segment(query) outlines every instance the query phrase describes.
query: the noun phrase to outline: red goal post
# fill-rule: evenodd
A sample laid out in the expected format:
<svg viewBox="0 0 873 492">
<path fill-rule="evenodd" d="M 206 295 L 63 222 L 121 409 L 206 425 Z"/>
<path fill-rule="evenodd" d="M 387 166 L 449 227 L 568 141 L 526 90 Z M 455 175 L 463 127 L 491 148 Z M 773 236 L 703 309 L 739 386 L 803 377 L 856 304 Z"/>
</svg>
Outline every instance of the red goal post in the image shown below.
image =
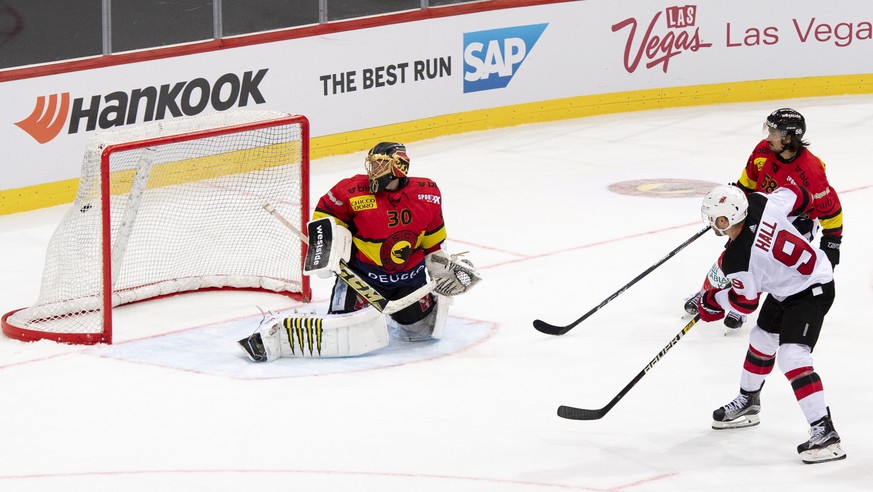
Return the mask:
<svg viewBox="0 0 873 492">
<path fill-rule="evenodd" d="M 268 111 L 233 110 L 219 113 L 142 124 L 93 134 L 86 147 L 77 196 L 49 241 L 39 298 L 32 306 L 7 313 L 0 320 L 5 335 L 24 341 L 46 339 L 75 344 L 113 343 L 112 308 L 122 305 L 186 292 L 220 289 L 241 289 L 277 293 L 308 302 L 311 295 L 309 280 L 302 272 L 306 246 L 262 208 L 268 202 L 302 230 L 309 216 L 309 122 L 304 116 Z"/>
</svg>

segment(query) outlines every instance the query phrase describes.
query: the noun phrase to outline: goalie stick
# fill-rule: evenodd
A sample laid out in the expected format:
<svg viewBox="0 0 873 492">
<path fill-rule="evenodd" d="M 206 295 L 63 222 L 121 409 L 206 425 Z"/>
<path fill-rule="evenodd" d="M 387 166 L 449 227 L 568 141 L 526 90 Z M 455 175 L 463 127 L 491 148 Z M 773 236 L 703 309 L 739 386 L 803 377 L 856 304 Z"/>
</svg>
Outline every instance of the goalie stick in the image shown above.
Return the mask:
<svg viewBox="0 0 873 492">
<path fill-rule="evenodd" d="M 633 380 L 629 383 L 603 408 L 592 410 L 563 405 L 557 409 L 557 415 L 562 418 L 574 420 L 595 420 L 600 419 L 606 415 L 655 365 L 694 325 L 700 318 L 698 314 L 671 340 Z"/>
<path fill-rule="evenodd" d="M 390 301 L 377 292 L 370 284 L 349 268 L 347 264 L 340 260 L 340 270 L 336 275 L 371 304 L 376 309 L 386 315 L 395 313 L 413 304 L 431 292 L 436 288 L 436 283 L 431 281 L 404 297 L 400 299 Z M 308 238 L 275 209 L 270 203 L 262 205 L 264 209 L 272 215 L 299 239 L 308 245 Z"/>
<path fill-rule="evenodd" d="M 602 308 L 626 290 L 660 266 L 694 241 L 706 233 L 711 228 L 708 226 L 698 232 L 679 246 L 625 285 L 608 297 L 598 305 L 570 324 L 565 326 L 560 326 L 549 324 L 539 319 L 533 320 L 533 325 L 536 330 L 546 334 L 559 336 L 568 332 L 583 321 Z"/>
</svg>

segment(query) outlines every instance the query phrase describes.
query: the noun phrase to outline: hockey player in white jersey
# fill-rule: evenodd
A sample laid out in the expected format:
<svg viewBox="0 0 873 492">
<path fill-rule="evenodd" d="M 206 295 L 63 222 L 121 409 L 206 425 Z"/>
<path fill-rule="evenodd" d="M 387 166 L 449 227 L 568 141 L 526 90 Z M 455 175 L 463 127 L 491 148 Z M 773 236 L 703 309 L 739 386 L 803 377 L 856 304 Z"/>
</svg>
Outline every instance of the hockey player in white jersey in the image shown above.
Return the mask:
<svg viewBox="0 0 873 492">
<path fill-rule="evenodd" d="M 747 196 L 738 188 L 726 185 L 715 188 L 704 197 L 701 209 L 705 220 L 719 236 L 726 236 L 730 239 L 725 247 L 722 265 L 729 282 L 727 287 L 707 291 L 698 301 L 700 320 L 708 322 L 722 320 L 727 310 L 749 315 L 757 308 L 762 294 L 766 293 L 756 324 L 751 330 L 749 347 L 744 360 L 740 383 L 740 392 L 734 400 L 713 412 L 713 429 L 730 429 L 758 425 L 761 407 L 760 392 L 766 378 L 777 364 L 790 383 L 796 398 L 810 426 L 809 440 L 796 447 L 804 463 L 818 463 L 846 458 L 825 401 L 821 379 L 813 366 L 812 353 L 820 334 L 824 318 L 831 306 L 835 295 L 832 265 L 823 251 L 813 246 L 792 224 L 792 218 L 811 210 L 814 198 L 804 189 L 789 184 L 768 195 L 755 192 Z"/>
</svg>

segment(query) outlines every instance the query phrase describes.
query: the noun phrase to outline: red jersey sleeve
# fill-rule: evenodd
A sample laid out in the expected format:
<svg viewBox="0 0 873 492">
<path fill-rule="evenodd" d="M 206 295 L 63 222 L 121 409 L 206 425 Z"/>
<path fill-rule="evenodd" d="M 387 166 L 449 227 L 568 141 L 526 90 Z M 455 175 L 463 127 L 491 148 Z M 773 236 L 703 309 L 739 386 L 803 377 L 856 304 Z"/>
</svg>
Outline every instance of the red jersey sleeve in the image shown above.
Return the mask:
<svg viewBox="0 0 873 492">
<path fill-rule="evenodd" d="M 350 190 L 354 191 L 357 186 L 353 179 L 346 178 L 340 181 L 321 197 L 317 203 L 315 211 L 313 214 L 313 220 L 327 216 L 330 216 L 336 219 L 338 224 L 351 230 L 353 225 L 353 211 L 349 204 Z"/>
<path fill-rule="evenodd" d="M 761 171 L 767 161 L 768 155 L 770 153 L 769 144 L 765 138 L 759 142 L 750 155 L 737 183 L 747 193 L 758 191 L 758 183 Z"/>
<path fill-rule="evenodd" d="M 800 183 L 812 196 L 814 200 L 813 209 L 809 217 L 818 219 L 821 225 L 823 235 L 836 236 L 842 236 L 842 223 L 843 223 L 841 202 L 837 193 L 829 184 L 826 174 L 826 167 L 823 161 L 807 149 L 802 152 L 796 161 L 798 169 L 803 171 L 796 176 Z"/>
</svg>

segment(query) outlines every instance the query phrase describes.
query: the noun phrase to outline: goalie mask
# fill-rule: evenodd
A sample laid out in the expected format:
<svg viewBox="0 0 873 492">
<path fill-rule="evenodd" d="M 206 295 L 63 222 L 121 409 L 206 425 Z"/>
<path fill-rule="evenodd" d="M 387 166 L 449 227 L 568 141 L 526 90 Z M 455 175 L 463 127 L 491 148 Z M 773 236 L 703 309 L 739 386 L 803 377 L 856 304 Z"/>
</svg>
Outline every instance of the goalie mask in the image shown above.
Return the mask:
<svg viewBox="0 0 873 492">
<path fill-rule="evenodd" d="M 701 209 L 705 224 L 709 225 L 719 236 L 725 235 L 725 231 L 734 225 L 744 220 L 748 213 L 748 200 L 744 192 L 735 186 L 725 185 L 716 187 L 712 190 L 704 197 Z M 728 225 L 723 228 L 716 227 L 716 219 L 719 217 L 725 217 L 728 221 Z"/>
<path fill-rule="evenodd" d="M 399 189 L 406 185 L 410 160 L 406 152 L 406 148 L 403 144 L 391 142 L 381 142 L 371 149 L 365 159 L 365 169 L 369 179 L 370 191 L 374 193 L 384 190 L 394 179 L 401 179 Z"/>
</svg>

